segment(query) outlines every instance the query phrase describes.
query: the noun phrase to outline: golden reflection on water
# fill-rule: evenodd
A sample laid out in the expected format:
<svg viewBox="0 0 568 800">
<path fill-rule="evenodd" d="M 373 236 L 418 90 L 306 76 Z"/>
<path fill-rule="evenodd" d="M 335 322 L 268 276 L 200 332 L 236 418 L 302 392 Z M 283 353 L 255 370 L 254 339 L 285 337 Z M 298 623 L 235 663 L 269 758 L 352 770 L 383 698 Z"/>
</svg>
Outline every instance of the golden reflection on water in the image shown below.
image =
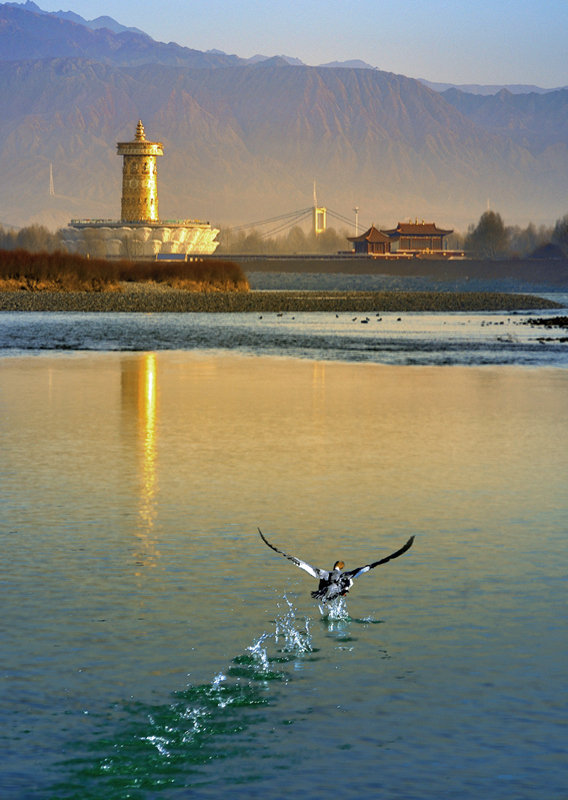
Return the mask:
<svg viewBox="0 0 568 800">
<path fill-rule="evenodd" d="M 105 531 L 130 565 L 134 559 L 138 576 L 148 567 L 166 569 L 173 538 L 179 537 L 194 561 L 206 563 L 213 558 L 220 571 L 252 558 L 266 563 L 255 534 L 257 524 L 280 545 L 323 566 L 337 557 L 355 560 L 399 545 L 411 533 L 419 533 L 412 557 L 416 561 L 430 553 L 434 570 L 442 539 L 444 559 L 469 554 L 462 570 L 480 572 L 471 555 L 491 563 L 492 553 L 506 540 L 544 525 L 563 512 L 568 458 L 568 429 L 562 422 L 568 412 L 568 371 L 489 368 L 410 368 L 182 353 L 151 353 L 12 359 L 3 362 L 0 427 L 6 463 L 16 464 L 11 473 L 38 501 L 29 501 L 46 524 L 64 508 L 67 516 L 88 512 L 97 525 L 97 542 Z M 270 568 L 287 577 L 289 566 L 283 561 Z M 206 586 L 210 578 L 204 573 L 191 579 Z"/>
<path fill-rule="evenodd" d="M 158 485 L 157 478 L 157 445 L 158 379 L 156 354 L 151 352 L 132 359 L 127 357 L 122 363 L 122 399 L 123 409 L 129 417 L 133 415 L 136 423 L 136 444 L 139 467 L 139 529 L 137 535 L 140 541 L 138 560 L 146 566 L 155 566 L 160 555 L 156 545 L 154 528 L 157 514 Z"/>
<path fill-rule="evenodd" d="M 325 416 L 325 389 L 326 367 L 325 363 L 319 362 L 314 362 L 312 374 L 312 412 L 315 419 L 319 419 L 322 423 Z"/>
<path fill-rule="evenodd" d="M 372 542 L 382 546 L 412 530 L 447 528 L 450 548 L 451 530 L 468 518 L 472 527 L 494 527 L 497 515 L 514 514 L 526 487 L 540 485 L 541 497 L 552 494 L 558 471 L 537 469 L 542 460 L 554 464 L 559 441 L 557 422 L 565 409 L 563 394 L 552 390 L 554 373 L 533 373 L 527 370 L 415 368 L 411 369 L 277 360 L 159 354 L 135 357 L 138 391 L 143 400 L 138 413 L 142 471 L 140 520 L 145 535 L 152 539 L 156 509 L 185 509 L 184 525 L 196 532 L 224 525 L 254 532 L 257 524 L 313 541 L 317 556 L 327 552 L 329 535 L 343 541 L 345 528 L 382 530 Z"/>
<path fill-rule="evenodd" d="M 156 514 L 156 415 L 157 411 L 156 386 L 157 377 L 156 370 L 156 357 L 154 353 L 147 353 L 144 357 L 141 367 L 142 401 L 142 406 L 140 414 L 140 422 L 142 446 L 142 485 L 140 514 L 143 527 L 150 533 L 153 527 Z"/>
</svg>

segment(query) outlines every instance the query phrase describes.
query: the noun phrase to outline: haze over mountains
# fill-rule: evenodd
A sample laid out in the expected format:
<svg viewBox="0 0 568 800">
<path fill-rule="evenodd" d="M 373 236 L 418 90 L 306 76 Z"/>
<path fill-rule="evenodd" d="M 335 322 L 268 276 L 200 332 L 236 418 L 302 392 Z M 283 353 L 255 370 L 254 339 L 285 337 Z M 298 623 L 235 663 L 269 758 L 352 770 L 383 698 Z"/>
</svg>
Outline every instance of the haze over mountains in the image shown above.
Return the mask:
<svg viewBox="0 0 568 800">
<path fill-rule="evenodd" d="M 26 5 L 0 4 L 0 221 L 17 225 L 38 221 L 55 228 L 73 217 L 119 217 L 121 166 L 114 143 L 132 138 L 137 120 L 142 117 L 148 137 L 164 142 L 165 156 L 159 162 L 160 217 L 165 218 L 194 217 L 224 224 L 240 224 L 311 206 L 313 179 L 317 180 L 319 202 L 350 218 L 358 205 L 362 223 L 392 224 L 413 217 L 436 220 L 440 225 L 464 230 L 490 204 L 509 222 L 552 222 L 566 213 L 568 176 L 568 89 L 522 92 L 518 86 L 489 95 L 440 86 L 437 92 L 420 81 L 356 64 L 309 67 L 285 57 L 243 59 L 215 51 L 204 53 L 171 43 L 167 45 L 106 18 L 89 22 L 70 12 L 44 13 L 29 1 Z M 55 197 L 49 194 L 50 163 L 53 167 Z"/>
</svg>

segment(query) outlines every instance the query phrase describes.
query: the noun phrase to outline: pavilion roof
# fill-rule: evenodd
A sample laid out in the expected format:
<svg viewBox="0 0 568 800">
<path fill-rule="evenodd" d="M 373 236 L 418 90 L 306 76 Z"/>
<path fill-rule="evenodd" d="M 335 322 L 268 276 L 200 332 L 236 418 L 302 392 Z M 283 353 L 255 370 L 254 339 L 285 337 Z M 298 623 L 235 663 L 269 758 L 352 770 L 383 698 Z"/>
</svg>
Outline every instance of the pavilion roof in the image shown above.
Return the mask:
<svg viewBox="0 0 568 800">
<path fill-rule="evenodd" d="M 386 242 L 390 241 L 390 237 L 376 228 L 373 224 L 365 233 L 358 236 L 352 237 L 347 237 L 348 241 L 355 242 L 361 242 L 366 241 L 371 243 L 382 242 Z"/>
<path fill-rule="evenodd" d="M 398 222 L 397 227 L 394 229 L 383 231 L 390 237 L 398 235 L 417 236 L 446 235 L 450 234 L 454 231 L 450 229 L 441 229 L 437 227 L 436 223 L 424 222 L 413 222 Z"/>
</svg>

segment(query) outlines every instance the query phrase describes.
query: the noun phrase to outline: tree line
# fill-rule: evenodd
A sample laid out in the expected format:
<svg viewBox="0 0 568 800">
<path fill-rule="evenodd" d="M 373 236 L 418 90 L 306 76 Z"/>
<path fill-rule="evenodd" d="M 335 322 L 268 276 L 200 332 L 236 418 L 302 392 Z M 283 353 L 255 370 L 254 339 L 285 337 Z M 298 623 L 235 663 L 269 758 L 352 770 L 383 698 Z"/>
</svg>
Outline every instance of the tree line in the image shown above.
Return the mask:
<svg viewBox="0 0 568 800">
<path fill-rule="evenodd" d="M 551 226 L 528 224 L 526 228 L 518 226 L 506 226 L 499 212 L 488 210 L 482 214 L 477 224 L 471 224 L 466 234 L 455 233 L 448 237 L 448 246 L 452 249 L 463 249 L 467 255 L 482 259 L 521 258 L 530 257 L 544 247 L 550 256 L 568 257 L 568 213 Z M 298 225 L 279 236 L 267 237 L 256 229 L 235 231 L 228 227 L 220 227 L 218 254 L 299 254 L 312 253 L 331 254 L 352 249 L 346 238 L 352 234 L 346 229 L 336 231 L 333 227 L 317 235 L 312 231 L 306 232 Z M 3 228 L 0 224 L 0 249 L 51 253 L 65 250 L 60 231 L 51 232 L 44 226 L 34 225 L 17 230 Z"/>
<path fill-rule="evenodd" d="M 33 225 L 19 229 L 9 228 L 7 229 L 0 225 L 0 249 L 5 250 L 24 250 L 37 253 L 42 252 L 51 253 L 64 250 L 64 246 L 59 231 L 54 233 L 50 231 L 45 227 L 40 225 Z"/>
<path fill-rule="evenodd" d="M 471 224 L 463 242 L 463 248 L 467 253 L 483 259 L 494 259 L 512 257 L 520 258 L 538 254 L 539 250 L 553 257 L 568 257 L 568 214 L 557 220 L 553 226 L 542 225 L 537 228 L 532 222 L 524 229 L 518 226 L 506 226 L 500 214 L 494 211 L 489 210 L 482 214 L 476 226 Z"/>
</svg>

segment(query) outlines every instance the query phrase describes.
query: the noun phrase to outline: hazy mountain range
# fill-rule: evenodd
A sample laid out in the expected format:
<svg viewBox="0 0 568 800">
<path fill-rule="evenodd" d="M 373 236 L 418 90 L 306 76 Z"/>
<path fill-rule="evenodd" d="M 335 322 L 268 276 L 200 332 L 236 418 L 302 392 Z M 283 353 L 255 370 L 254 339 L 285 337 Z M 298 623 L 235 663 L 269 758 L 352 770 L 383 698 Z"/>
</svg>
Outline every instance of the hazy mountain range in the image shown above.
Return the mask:
<svg viewBox="0 0 568 800">
<path fill-rule="evenodd" d="M 114 143 L 133 137 L 137 120 L 142 117 L 148 137 L 164 142 L 165 156 L 158 162 L 161 218 L 194 217 L 224 224 L 240 224 L 311 206 L 313 179 L 317 180 L 319 202 L 350 218 L 354 205 L 360 206 L 360 221 L 388 225 L 413 217 L 424 218 L 462 230 L 491 204 L 508 222 L 553 221 L 566 213 L 568 176 L 568 89 L 521 92 L 519 86 L 489 94 L 439 86 L 437 92 L 417 80 L 371 68 L 359 62 L 308 67 L 285 56 L 244 59 L 216 51 L 204 53 L 171 43 L 165 44 L 107 18 L 87 21 L 70 12 L 45 13 L 29 2 L 24 5 L 0 4 L 0 221 L 17 225 L 40 221 L 54 228 L 72 217 L 118 217 L 120 204 L 121 165 Z M 50 163 L 53 170 L 55 197 L 49 194 Z"/>
<path fill-rule="evenodd" d="M 127 27 L 122 25 L 115 20 L 108 16 L 101 16 L 93 20 L 87 20 L 81 16 L 71 11 L 66 11 L 48 12 L 43 10 L 32 0 L 27 0 L 23 3 L 9 2 L 4 5 L 14 7 L 18 9 L 54 17 L 73 22 L 85 26 L 94 30 L 103 28 L 107 28 L 115 33 L 119 33 L 128 31 L 148 36 L 144 32 L 135 27 Z"/>
</svg>

